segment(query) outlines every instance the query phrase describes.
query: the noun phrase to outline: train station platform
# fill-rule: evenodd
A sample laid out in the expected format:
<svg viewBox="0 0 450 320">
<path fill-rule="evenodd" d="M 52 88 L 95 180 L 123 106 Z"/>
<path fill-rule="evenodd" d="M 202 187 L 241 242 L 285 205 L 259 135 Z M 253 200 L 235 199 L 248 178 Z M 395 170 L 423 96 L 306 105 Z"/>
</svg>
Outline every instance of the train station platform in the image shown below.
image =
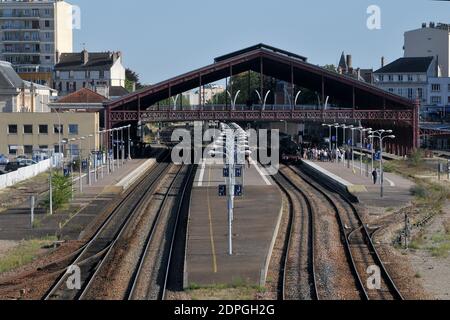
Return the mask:
<svg viewBox="0 0 450 320">
<path fill-rule="evenodd" d="M 368 206 L 387 208 L 394 208 L 408 204 L 413 200 L 411 189 L 414 185 L 413 182 L 398 175 L 391 173 L 384 173 L 384 197 L 381 199 L 381 185 L 380 180 L 375 185 L 370 168 L 368 173 L 366 166 L 363 166 L 363 173 L 361 176 L 361 169 L 359 163 L 355 163 L 354 170 L 347 164 L 331 162 L 315 162 L 303 160 L 303 165 L 307 170 L 311 170 L 329 181 L 338 188 L 345 190 L 357 197 L 360 202 Z"/>
<path fill-rule="evenodd" d="M 106 210 L 116 201 L 127 188 L 140 177 L 155 163 L 155 159 L 135 159 L 124 162 L 125 164 L 108 175 L 105 168 L 101 179 L 101 170 L 98 171 L 99 179 L 94 181 L 92 172 L 92 183 L 88 186 L 86 174 L 82 175 L 83 183 L 83 189 L 81 193 L 79 191 L 79 181 L 78 176 L 75 180 L 74 187 L 74 197 L 64 210 L 57 210 L 53 216 L 47 215 L 44 209 L 37 207 L 35 211 L 35 224 L 32 229 L 30 214 L 30 204 L 29 200 L 24 202 L 22 205 L 12 208 L 6 210 L 0 214 L 0 240 L 10 240 L 17 241 L 40 238 L 60 234 L 63 239 L 76 240 L 82 237 L 88 227 Z M 43 201 L 46 195 L 41 195 L 38 200 Z"/>
<path fill-rule="evenodd" d="M 252 161 L 251 167 L 245 169 L 244 197 L 235 199 L 235 218 L 233 226 L 233 236 L 234 256 L 228 256 L 228 219 L 226 197 L 219 197 L 218 186 L 226 183 L 223 174 L 223 164 L 214 164 L 212 160 L 208 160 L 200 165 L 195 178 L 191 201 L 184 279 L 184 284 L 186 288 L 194 284 L 202 286 L 234 284 L 235 282 L 265 286 L 267 272 L 281 219 L 282 207 L 282 199 L 280 191 L 270 177 L 264 175 L 264 169 Z"/>
</svg>

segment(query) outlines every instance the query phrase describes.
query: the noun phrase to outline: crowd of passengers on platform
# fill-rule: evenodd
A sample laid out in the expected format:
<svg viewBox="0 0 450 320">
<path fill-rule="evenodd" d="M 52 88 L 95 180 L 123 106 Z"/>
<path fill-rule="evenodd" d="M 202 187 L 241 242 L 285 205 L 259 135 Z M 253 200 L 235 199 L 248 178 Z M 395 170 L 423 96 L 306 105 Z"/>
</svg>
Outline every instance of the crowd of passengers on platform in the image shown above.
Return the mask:
<svg viewBox="0 0 450 320">
<path fill-rule="evenodd" d="M 314 147 L 310 148 L 304 148 L 302 158 L 306 160 L 324 162 L 335 162 L 337 158 L 339 163 L 351 158 L 351 151 L 349 150 L 345 151 L 344 149 L 340 148 L 331 150 L 327 148 L 321 148 Z"/>
</svg>

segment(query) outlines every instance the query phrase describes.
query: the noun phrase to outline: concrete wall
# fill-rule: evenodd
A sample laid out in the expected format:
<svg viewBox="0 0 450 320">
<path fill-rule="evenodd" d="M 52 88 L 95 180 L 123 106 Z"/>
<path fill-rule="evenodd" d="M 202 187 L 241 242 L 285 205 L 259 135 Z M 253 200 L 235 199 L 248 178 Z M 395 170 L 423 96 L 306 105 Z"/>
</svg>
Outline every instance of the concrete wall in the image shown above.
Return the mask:
<svg viewBox="0 0 450 320">
<path fill-rule="evenodd" d="M 46 160 L 38 163 L 38 164 L 23 168 L 11 173 L 0 176 L 0 190 L 14 185 L 20 182 L 27 180 L 36 176 L 46 171 L 50 168 L 51 160 Z"/>
</svg>

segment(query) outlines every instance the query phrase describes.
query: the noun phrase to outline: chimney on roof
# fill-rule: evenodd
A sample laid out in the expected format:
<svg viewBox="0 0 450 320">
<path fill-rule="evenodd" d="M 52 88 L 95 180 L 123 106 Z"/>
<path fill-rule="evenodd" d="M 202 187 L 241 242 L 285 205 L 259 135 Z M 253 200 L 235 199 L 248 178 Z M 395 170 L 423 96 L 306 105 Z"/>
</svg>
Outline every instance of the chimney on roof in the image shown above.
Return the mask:
<svg viewBox="0 0 450 320">
<path fill-rule="evenodd" d="M 89 54 L 87 50 L 85 48 L 82 52 L 82 60 L 84 65 L 86 65 L 88 63 L 89 59 Z"/>
<path fill-rule="evenodd" d="M 382 69 L 385 65 L 385 57 L 383 57 L 385 56 L 381 57 L 381 67 Z"/>
<path fill-rule="evenodd" d="M 347 72 L 349 72 L 352 68 L 352 55 L 348 55 L 346 56 L 347 68 L 348 68 Z"/>
<path fill-rule="evenodd" d="M 112 55 L 113 63 L 114 63 L 118 60 L 119 60 L 122 55 L 123 54 L 119 51 L 117 52 L 113 52 Z"/>
</svg>

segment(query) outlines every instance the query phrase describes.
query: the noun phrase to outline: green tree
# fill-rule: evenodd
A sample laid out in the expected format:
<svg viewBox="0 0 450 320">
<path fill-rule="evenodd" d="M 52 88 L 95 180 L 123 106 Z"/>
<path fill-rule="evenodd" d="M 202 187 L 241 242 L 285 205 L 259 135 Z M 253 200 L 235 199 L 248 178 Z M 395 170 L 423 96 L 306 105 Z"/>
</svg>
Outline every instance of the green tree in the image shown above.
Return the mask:
<svg viewBox="0 0 450 320">
<path fill-rule="evenodd" d="M 144 88 L 145 86 L 140 82 L 140 78 L 139 74 L 132 70 L 128 68 L 126 70 L 126 77 L 125 88 L 130 92 L 134 91 L 133 90 L 133 85 L 135 85 L 135 89 L 138 90 Z"/>
<path fill-rule="evenodd" d="M 72 186 L 71 179 L 60 174 L 61 173 L 57 173 L 52 176 L 53 195 L 52 193 L 53 206 L 54 210 L 60 208 L 69 202 L 70 197 L 71 199 Z M 44 207 L 49 209 L 50 205 L 50 201 L 49 196 L 44 202 Z"/>
</svg>

